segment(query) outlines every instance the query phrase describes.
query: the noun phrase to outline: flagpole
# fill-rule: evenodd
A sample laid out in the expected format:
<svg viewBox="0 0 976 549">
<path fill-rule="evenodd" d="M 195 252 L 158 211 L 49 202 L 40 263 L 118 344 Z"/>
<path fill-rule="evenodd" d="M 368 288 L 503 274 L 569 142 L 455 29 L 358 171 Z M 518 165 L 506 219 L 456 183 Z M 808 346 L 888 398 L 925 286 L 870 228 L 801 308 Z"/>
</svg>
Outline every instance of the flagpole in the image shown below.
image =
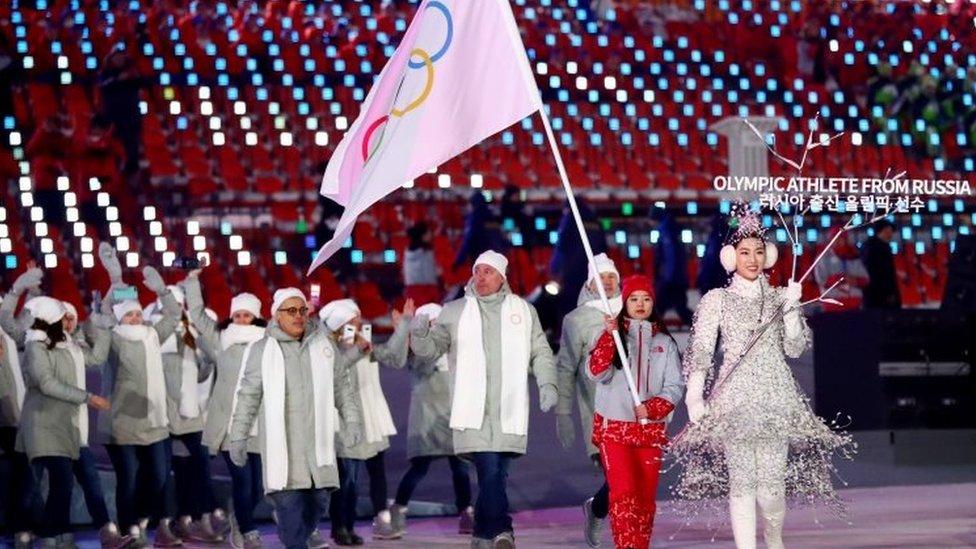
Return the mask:
<svg viewBox="0 0 976 549">
<path fill-rule="evenodd" d="M 592 249 L 578 207 L 573 190 L 570 184 L 550 123 L 544 104 L 540 104 L 539 112 L 541 116 L 546 135 L 550 145 L 564 190 L 581 239 L 591 272 L 599 273 L 596 266 Z M 642 404 L 634 382 L 630 368 L 626 366 L 622 368 L 635 407 Z M 613 329 L 612 335 L 618 354 L 621 358 L 622 364 L 627 365 L 628 361 L 627 354 L 620 335 L 618 329 Z M 612 315 L 610 305 L 602 282 L 597 277 L 595 284 L 606 314 Z M 645 419 L 640 423 L 646 423 Z"/>
</svg>

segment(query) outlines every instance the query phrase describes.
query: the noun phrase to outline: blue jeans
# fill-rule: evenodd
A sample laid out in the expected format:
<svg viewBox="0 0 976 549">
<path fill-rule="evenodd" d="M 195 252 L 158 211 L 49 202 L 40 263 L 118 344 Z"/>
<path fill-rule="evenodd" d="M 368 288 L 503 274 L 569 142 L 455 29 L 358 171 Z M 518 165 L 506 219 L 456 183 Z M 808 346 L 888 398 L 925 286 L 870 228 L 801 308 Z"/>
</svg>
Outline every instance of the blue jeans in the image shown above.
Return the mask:
<svg viewBox="0 0 976 549">
<path fill-rule="evenodd" d="M 475 512 L 474 537 L 484 539 L 492 539 L 502 533 L 512 531 L 512 520 L 509 514 L 509 503 L 507 493 L 508 470 L 512 459 L 512 454 L 496 452 L 477 452 L 470 454 L 477 470 L 478 482 L 478 494 L 475 505 Z"/>
<path fill-rule="evenodd" d="M 232 496 L 235 516 L 241 533 L 247 533 L 256 529 L 253 516 L 254 509 L 263 497 L 263 478 L 261 454 L 255 453 L 248 453 L 248 461 L 244 467 L 237 467 L 231 460 L 228 452 L 221 452 L 225 461 L 232 480 Z"/>
<path fill-rule="evenodd" d="M 43 512 L 43 519 L 37 533 L 44 538 L 52 538 L 70 531 L 70 520 L 71 498 L 74 484 L 73 471 L 73 463 L 70 458 L 57 456 L 43 456 L 31 460 L 32 466 L 47 471 L 49 479 L 49 489 Z"/>
<path fill-rule="evenodd" d="M 33 530 L 40 520 L 37 502 L 37 483 L 35 474 L 25 453 L 15 451 L 15 443 L 18 430 L 14 427 L 0 427 L 0 453 L 3 457 L 5 476 L 3 480 L 4 489 L 2 501 L 8 529 L 13 533 Z"/>
<path fill-rule="evenodd" d="M 139 513 L 150 513 L 155 520 L 166 518 L 165 488 L 171 466 L 171 442 L 168 438 L 149 445 L 106 445 L 117 476 L 116 499 L 120 530 L 125 532 L 139 521 Z"/>
<path fill-rule="evenodd" d="M 271 493 L 267 496 L 274 508 L 277 519 L 277 528 L 279 539 L 287 549 L 306 549 L 308 538 L 316 528 L 320 518 L 328 506 L 329 493 L 327 489 L 314 489 L 286 490 Z"/>
<path fill-rule="evenodd" d="M 74 476 L 82 490 L 88 511 L 92 519 L 92 523 L 95 528 L 99 529 L 109 522 L 109 518 L 100 477 L 96 465 L 94 455 L 88 447 L 80 447 L 78 460 L 73 463 Z"/>
<path fill-rule="evenodd" d="M 395 501 L 397 505 L 407 506 L 417 485 L 427 474 L 431 463 L 435 460 L 446 457 L 450 466 L 455 497 L 455 505 L 460 513 L 469 506 L 471 501 L 471 493 L 469 469 L 469 465 L 456 456 L 420 456 L 410 459 L 410 467 L 401 480 L 396 495 Z"/>
<path fill-rule="evenodd" d="M 329 506 L 329 515 L 333 532 L 340 528 L 353 530 L 356 517 L 357 490 L 358 478 L 365 467 L 367 461 L 358 459 L 338 458 L 337 462 L 340 484 L 340 488 L 333 494 Z"/>
<path fill-rule="evenodd" d="M 172 460 L 175 484 L 178 516 L 190 516 L 194 520 L 199 520 L 203 513 L 209 513 L 217 508 L 210 472 L 209 457 L 207 450 L 202 444 L 202 432 L 195 432 L 182 435 L 171 435 L 171 440 L 182 442 L 189 452 L 189 456 L 174 456 Z"/>
</svg>

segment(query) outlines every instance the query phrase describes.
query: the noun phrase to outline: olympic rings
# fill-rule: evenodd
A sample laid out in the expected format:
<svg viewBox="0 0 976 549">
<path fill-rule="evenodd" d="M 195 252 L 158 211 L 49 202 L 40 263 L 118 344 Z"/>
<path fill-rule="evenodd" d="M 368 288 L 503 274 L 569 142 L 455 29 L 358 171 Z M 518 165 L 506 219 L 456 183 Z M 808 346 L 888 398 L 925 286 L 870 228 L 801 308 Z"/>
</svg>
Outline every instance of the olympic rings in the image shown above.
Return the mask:
<svg viewBox="0 0 976 549">
<path fill-rule="evenodd" d="M 384 116 L 373 122 L 367 130 L 362 145 L 362 153 L 363 161 L 367 162 L 370 155 L 369 149 L 369 145 L 372 135 L 379 127 L 387 122 L 390 116 Z M 381 133 L 377 144 L 373 149 L 374 151 L 379 148 L 382 141 L 383 134 Z"/>
<path fill-rule="evenodd" d="M 436 0 L 428 3 L 426 9 L 435 8 L 441 11 L 445 19 L 447 26 L 447 32 L 445 40 L 442 46 L 434 55 L 430 57 L 430 62 L 437 62 L 447 51 L 453 39 L 453 20 L 447 7 L 442 3 Z M 407 67 L 414 69 L 418 69 L 424 67 L 423 63 L 410 60 Z"/>
<path fill-rule="evenodd" d="M 390 114 L 381 117 L 370 124 L 366 130 L 361 147 L 361 152 L 364 163 L 368 162 L 371 157 L 381 146 L 385 130 L 381 131 L 376 143 L 371 150 L 370 143 L 375 133 L 388 122 L 391 116 L 400 118 L 421 106 L 428 98 L 433 88 L 435 72 L 434 65 L 448 50 L 453 40 L 453 20 L 449 10 L 441 1 L 431 0 L 425 9 L 435 8 L 442 12 L 447 25 L 447 32 L 443 45 L 433 56 L 421 48 L 416 48 L 411 51 L 407 66 L 412 69 L 425 68 L 425 85 L 419 96 L 412 100 L 402 110 L 392 106 Z M 401 90 L 406 76 L 405 72 L 400 83 Z M 399 88 L 394 99 L 395 103 L 400 90 Z M 412 60 L 416 56 L 420 61 Z"/>
<path fill-rule="evenodd" d="M 394 107 L 391 111 L 391 115 L 399 118 L 420 106 L 426 100 L 432 89 L 434 81 L 434 69 L 431 57 L 423 49 L 417 48 L 411 52 L 411 57 L 415 55 L 419 57 L 423 60 L 423 64 L 426 68 L 426 80 L 424 88 L 420 95 L 401 110 Z"/>
</svg>

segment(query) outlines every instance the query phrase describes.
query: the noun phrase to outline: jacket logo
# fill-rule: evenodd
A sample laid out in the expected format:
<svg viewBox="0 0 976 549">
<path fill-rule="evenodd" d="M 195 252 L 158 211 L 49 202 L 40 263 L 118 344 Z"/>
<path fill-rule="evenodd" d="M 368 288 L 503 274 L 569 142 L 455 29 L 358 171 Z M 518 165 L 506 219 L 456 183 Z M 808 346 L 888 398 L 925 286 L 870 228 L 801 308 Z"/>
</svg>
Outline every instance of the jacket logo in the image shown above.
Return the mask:
<svg viewBox="0 0 976 549">
<path fill-rule="evenodd" d="M 521 315 L 517 314 L 513 314 L 511 317 L 511 323 L 515 325 L 517 325 L 521 324 L 522 320 Z"/>
<path fill-rule="evenodd" d="M 664 350 L 663 346 L 659 345 L 655 347 L 654 347 L 652 351 L 653 352 L 659 353 L 664 352 Z"/>
</svg>

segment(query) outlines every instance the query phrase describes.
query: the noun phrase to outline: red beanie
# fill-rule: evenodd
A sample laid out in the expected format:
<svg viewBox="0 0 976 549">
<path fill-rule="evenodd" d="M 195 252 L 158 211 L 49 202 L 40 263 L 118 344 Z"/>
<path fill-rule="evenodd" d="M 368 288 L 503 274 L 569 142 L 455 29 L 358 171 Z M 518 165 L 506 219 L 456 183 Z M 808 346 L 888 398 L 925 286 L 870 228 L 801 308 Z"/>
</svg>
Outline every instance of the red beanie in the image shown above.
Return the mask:
<svg viewBox="0 0 976 549">
<path fill-rule="evenodd" d="M 650 277 L 643 275 L 631 275 L 623 280 L 622 285 L 622 298 L 625 303 L 630 295 L 637 291 L 644 291 L 648 293 L 653 300 L 654 296 L 653 285 Z"/>
</svg>

